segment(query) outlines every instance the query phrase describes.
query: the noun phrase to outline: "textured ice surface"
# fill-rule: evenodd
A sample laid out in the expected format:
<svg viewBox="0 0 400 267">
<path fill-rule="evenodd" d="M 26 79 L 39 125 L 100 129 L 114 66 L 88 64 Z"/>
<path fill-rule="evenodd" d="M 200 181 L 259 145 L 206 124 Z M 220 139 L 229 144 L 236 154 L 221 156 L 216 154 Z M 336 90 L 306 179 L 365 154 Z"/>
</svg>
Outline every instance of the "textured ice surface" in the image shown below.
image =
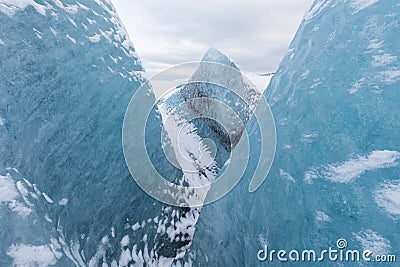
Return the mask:
<svg viewBox="0 0 400 267">
<path fill-rule="evenodd" d="M 399 98 L 400 72 L 399 51 L 400 6 L 397 1 L 322 1 L 315 1 L 305 16 L 288 51 L 265 93 L 270 103 L 276 121 L 277 133 L 277 152 L 270 174 L 261 188 L 253 194 L 246 193 L 246 185 L 251 176 L 247 174 L 235 189 L 221 201 L 205 207 L 200 218 L 192 248 L 203 261 L 219 264 L 258 266 L 257 252 L 265 242 L 271 249 L 311 249 L 320 250 L 335 247 L 338 238 L 346 238 L 350 249 L 370 249 L 377 253 L 397 254 L 400 249 L 399 198 L 399 166 L 400 139 L 398 133 L 400 126 Z M 274 260 L 269 266 L 286 265 Z M 356 263 L 345 263 L 350 266 L 360 266 Z M 339 262 L 328 265 L 342 266 Z"/>
<path fill-rule="evenodd" d="M 122 123 L 125 110 L 133 93 L 144 81 L 140 61 L 112 5 L 107 1 L 14 1 L 0 1 L 1 33 L 0 114 L 0 214 L 5 220 L 0 221 L 0 265 L 43 266 L 53 265 L 62 266 L 127 266 L 131 264 L 157 266 L 176 264 L 191 265 L 197 257 L 196 252 L 189 250 L 195 231 L 201 208 L 186 209 L 169 207 L 153 200 L 138 188 L 132 179 L 123 159 L 121 136 Z M 189 174 L 177 171 L 162 160 L 161 153 L 161 119 L 156 110 L 149 118 L 146 135 L 150 158 L 173 180 L 182 180 L 192 183 L 215 178 L 216 172 L 213 168 Z M 220 145 L 219 132 L 211 136 L 207 123 L 195 125 L 187 121 L 187 131 L 183 144 L 188 153 L 199 146 L 203 137 L 213 138 Z M 216 62 L 237 68 L 228 58 L 213 48 L 205 55 L 204 60 Z M 249 117 L 248 107 L 244 106 L 237 109 L 247 121 Z M 215 164 L 223 166 L 227 157 L 218 157 Z M 244 129 L 236 126 L 231 129 L 239 131 L 235 135 L 238 139 Z M 208 69 L 208 74 L 219 76 Z M 217 99 L 227 96 L 216 94 Z M 246 89 L 242 81 L 241 86 Z"/>
</svg>

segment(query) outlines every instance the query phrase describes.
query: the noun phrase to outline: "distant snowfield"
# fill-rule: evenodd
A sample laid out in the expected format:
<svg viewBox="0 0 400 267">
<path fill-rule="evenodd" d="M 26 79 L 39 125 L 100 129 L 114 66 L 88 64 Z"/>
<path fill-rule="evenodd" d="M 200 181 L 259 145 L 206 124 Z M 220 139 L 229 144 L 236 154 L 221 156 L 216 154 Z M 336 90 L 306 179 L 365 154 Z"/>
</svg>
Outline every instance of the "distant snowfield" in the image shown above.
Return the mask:
<svg viewBox="0 0 400 267">
<path fill-rule="evenodd" d="M 393 167 L 398 166 L 400 157 L 400 152 L 384 150 L 385 151 L 373 151 L 369 156 L 363 156 L 359 155 L 344 162 L 338 163 L 329 164 L 321 167 L 313 168 L 305 173 L 305 182 L 311 183 L 313 179 L 321 178 L 329 180 L 333 182 L 342 183 L 347 183 L 351 182 L 366 172 L 378 169 L 389 168 Z"/>
</svg>

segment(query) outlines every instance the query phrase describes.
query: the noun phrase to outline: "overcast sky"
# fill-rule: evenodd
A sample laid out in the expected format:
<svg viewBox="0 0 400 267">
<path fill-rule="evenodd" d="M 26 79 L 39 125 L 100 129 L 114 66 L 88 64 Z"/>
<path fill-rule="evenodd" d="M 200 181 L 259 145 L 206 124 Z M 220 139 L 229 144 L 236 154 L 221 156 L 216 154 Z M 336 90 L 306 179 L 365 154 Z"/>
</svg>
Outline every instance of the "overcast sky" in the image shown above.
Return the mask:
<svg viewBox="0 0 400 267">
<path fill-rule="evenodd" d="M 151 75 L 173 65 L 191 61 L 198 61 L 209 47 L 215 47 L 232 59 L 239 67 L 245 73 L 260 87 L 265 87 L 268 78 L 258 76 L 258 74 L 276 70 L 290 43 L 299 25 L 304 14 L 311 5 L 314 0 L 246 0 L 186 0 L 112 0 L 129 34 L 134 45 L 142 60 L 148 74 Z"/>
</svg>

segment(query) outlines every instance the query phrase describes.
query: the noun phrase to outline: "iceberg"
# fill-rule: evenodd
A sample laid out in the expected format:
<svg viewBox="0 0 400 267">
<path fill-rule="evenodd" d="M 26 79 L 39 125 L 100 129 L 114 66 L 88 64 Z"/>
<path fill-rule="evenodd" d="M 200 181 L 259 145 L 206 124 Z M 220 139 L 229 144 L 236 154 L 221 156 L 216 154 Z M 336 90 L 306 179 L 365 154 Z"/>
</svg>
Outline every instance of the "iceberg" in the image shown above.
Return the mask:
<svg viewBox="0 0 400 267">
<path fill-rule="evenodd" d="M 206 53 L 201 62 L 189 63 L 174 67 L 155 76 L 140 88 L 128 107 L 124 121 L 123 134 L 124 154 L 131 173 L 142 189 L 158 200 L 171 206 L 166 205 L 161 216 L 157 216 L 158 223 L 157 232 L 154 237 L 155 242 L 153 247 L 143 247 L 151 257 L 143 260 L 148 264 L 165 265 L 191 263 L 196 254 L 186 253 L 190 248 L 203 205 L 214 201 L 209 199 L 218 194 L 235 181 L 232 177 L 224 178 L 218 176 L 232 157 L 230 153 L 237 144 L 243 131 L 261 94 L 246 81 L 236 66 L 222 53 L 212 48 Z M 160 145 L 154 140 L 154 135 L 148 134 L 158 127 L 158 137 L 165 131 L 165 137 Z M 136 129 L 154 129 L 145 133 L 145 139 L 151 138 L 151 141 L 142 140 L 141 132 Z M 145 155 L 147 151 L 150 161 L 137 160 L 137 155 Z M 170 155 L 163 159 L 165 149 L 169 150 Z M 171 88 L 171 84 L 178 82 L 176 86 Z M 155 97 L 148 92 L 155 91 Z M 216 187 L 215 181 L 221 185 Z M 149 236 L 148 229 L 145 235 Z"/>
<path fill-rule="evenodd" d="M 305 15 L 288 51 L 264 93 L 271 106 L 275 119 L 277 131 L 277 148 L 274 162 L 266 182 L 253 195 L 245 191 L 251 175 L 245 175 L 236 188 L 223 199 L 206 207 L 203 211 L 192 247 L 198 256 L 195 263 L 222 265 L 258 266 L 264 264 L 270 266 L 279 266 L 287 264 L 278 260 L 275 253 L 274 261 L 260 262 L 257 258 L 257 252 L 267 245 L 270 251 L 315 250 L 319 257 L 322 250 L 331 248 L 340 250 L 337 241 L 345 239 L 348 250 L 372 251 L 372 259 L 378 255 L 397 255 L 400 248 L 399 237 L 399 163 L 400 139 L 397 132 L 400 125 L 399 114 L 400 84 L 399 67 L 399 7 L 397 1 L 331 1 L 317 0 Z M 333 262 L 326 258 L 322 264 L 330 266 L 358 266 L 364 262 Z M 314 262 L 290 262 L 294 265 L 314 266 Z M 386 262 L 391 266 L 396 266 L 395 262 Z"/>
</svg>

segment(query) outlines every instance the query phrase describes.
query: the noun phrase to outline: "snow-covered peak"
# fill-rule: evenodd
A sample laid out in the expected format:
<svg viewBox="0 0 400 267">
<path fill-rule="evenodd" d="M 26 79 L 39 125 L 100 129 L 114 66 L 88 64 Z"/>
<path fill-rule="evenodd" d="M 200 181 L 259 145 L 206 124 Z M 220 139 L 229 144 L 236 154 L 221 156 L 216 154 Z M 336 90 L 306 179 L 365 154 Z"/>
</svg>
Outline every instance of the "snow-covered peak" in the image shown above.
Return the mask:
<svg viewBox="0 0 400 267">
<path fill-rule="evenodd" d="M 213 47 L 210 47 L 204 55 L 202 59 L 203 62 L 211 62 L 223 64 L 229 66 L 233 68 L 238 69 L 238 68 L 234 63 L 234 62 L 230 60 L 227 56 L 217 49 Z"/>
</svg>

